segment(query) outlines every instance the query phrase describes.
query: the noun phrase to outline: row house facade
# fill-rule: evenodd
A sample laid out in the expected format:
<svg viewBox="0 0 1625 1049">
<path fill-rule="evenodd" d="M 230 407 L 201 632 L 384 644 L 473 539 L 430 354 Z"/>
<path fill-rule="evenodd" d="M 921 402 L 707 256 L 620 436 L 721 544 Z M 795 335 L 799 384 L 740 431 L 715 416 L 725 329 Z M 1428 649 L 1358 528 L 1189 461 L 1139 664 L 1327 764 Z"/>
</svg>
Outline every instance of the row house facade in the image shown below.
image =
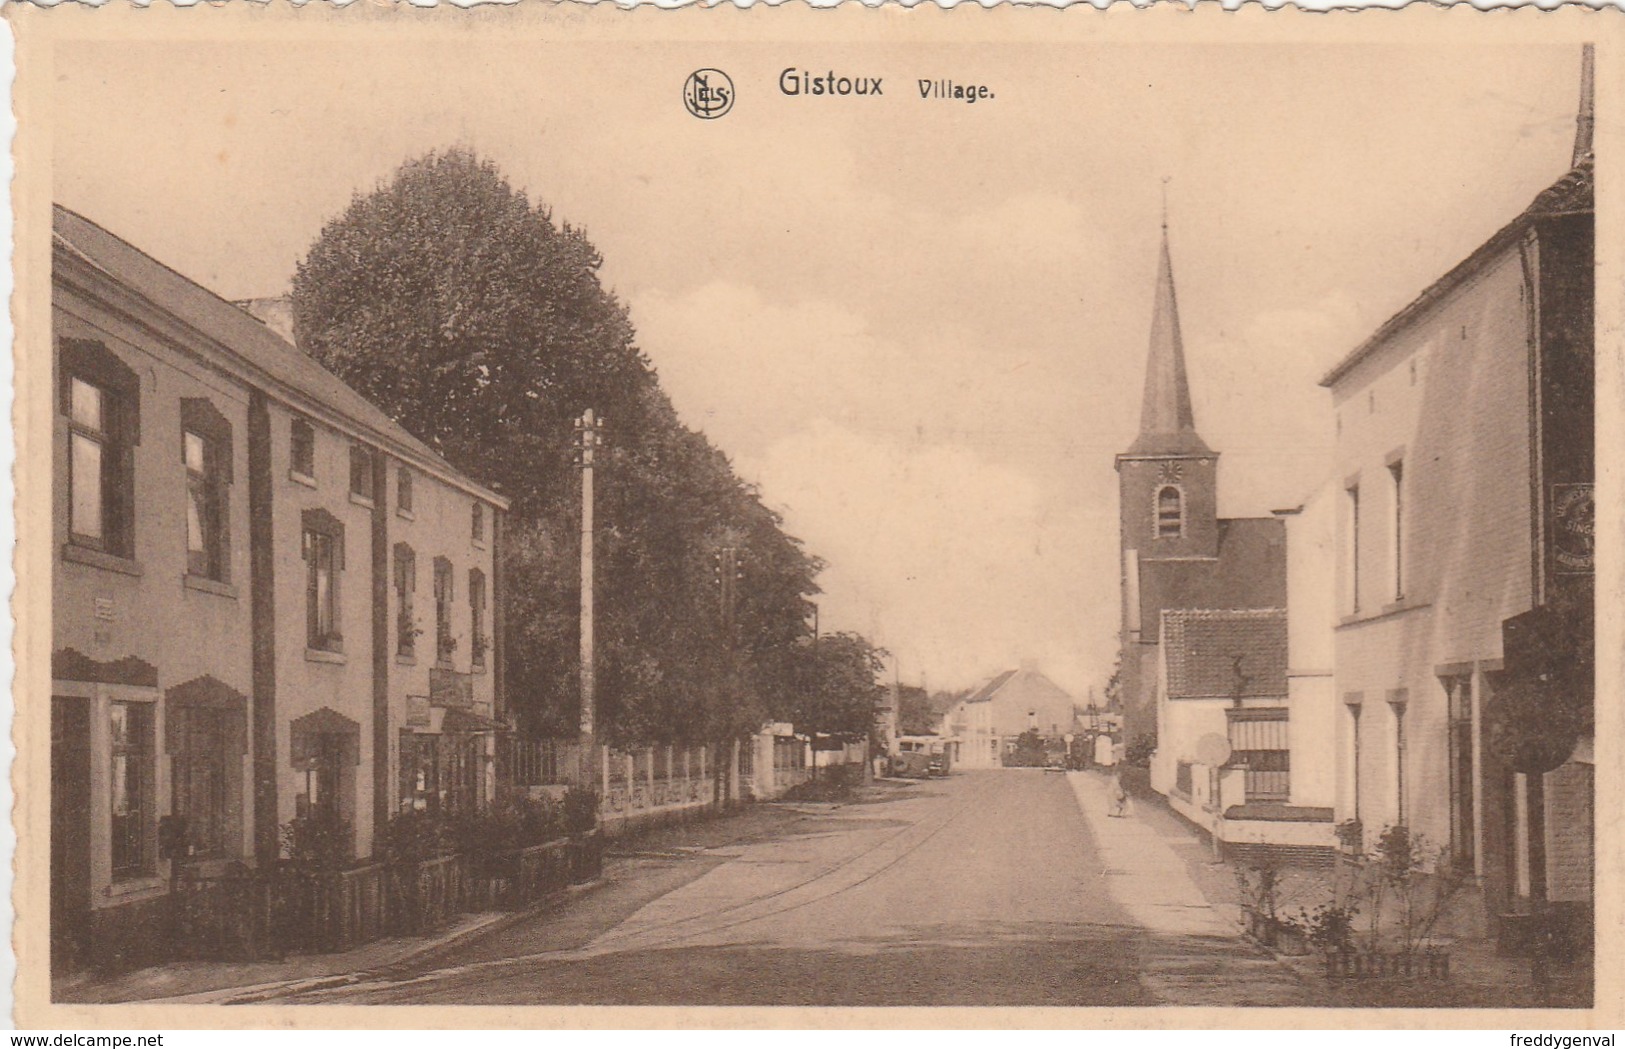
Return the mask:
<svg viewBox="0 0 1625 1049">
<path fill-rule="evenodd" d="M 1336 411 L 1337 557 L 1335 669 L 1339 819 L 1359 820 L 1368 844 L 1385 825 L 1403 825 L 1446 851 L 1456 867 L 1474 876 L 1488 921 L 1561 903 L 1587 912 L 1592 898 L 1593 772 L 1592 742 L 1593 220 L 1591 160 L 1578 149 L 1575 166 L 1526 209 L 1376 332 L 1324 377 Z"/>
<path fill-rule="evenodd" d="M 497 555 L 506 500 L 467 478 L 263 323 L 76 213 L 54 211 L 52 271 L 53 457 L 51 921 L 54 965 L 72 965 L 92 954 L 137 956 L 168 908 L 171 880 L 181 868 L 205 872 L 275 864 L 284 853 L 283 831 L 297 817 L 323 817 L 340 830 L 342 848 L 360 860 L 373 854 L 387 821 L 400 811 L 473 809 L 490 795 L 495 731 L 503 719 Z"/>
</svg>

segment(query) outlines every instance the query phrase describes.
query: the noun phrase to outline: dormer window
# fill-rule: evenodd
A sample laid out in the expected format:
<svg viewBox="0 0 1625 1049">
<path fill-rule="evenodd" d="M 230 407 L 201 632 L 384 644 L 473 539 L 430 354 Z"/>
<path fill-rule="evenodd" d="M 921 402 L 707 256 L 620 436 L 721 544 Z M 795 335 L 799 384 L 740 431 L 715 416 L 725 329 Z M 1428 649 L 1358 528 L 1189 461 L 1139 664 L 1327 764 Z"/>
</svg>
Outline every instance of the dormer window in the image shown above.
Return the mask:
<svg viewBox="0 0 1625 1049">
<path fill-rule="evenodd" d="M 1178 486 L 1168 485 L 1159 489 L 1156 499 L 1156 537 L 1160 539 L 1165 538 L 1178 538 L 1183 535 L 1184 515 L 1183 496 Z"/>
</svg>

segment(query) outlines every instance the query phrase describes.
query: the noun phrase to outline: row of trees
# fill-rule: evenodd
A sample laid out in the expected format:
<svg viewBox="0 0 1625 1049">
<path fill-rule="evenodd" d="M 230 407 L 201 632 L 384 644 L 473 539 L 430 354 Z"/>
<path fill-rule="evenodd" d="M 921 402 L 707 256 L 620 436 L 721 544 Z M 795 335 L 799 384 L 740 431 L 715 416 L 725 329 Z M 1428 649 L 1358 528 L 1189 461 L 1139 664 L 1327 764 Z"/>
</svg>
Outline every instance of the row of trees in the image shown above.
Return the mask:
<svg viewBox="0 0 1625 1049">
<path fill-rule="evenodd" d="M 589 406 L 608 419 L 606 441 L 597 458 L 596 608 L 598 724 L 607 741 L 628 744 L 730 738 L 778 718 L 820 731 L 868 733 L 879 694 L 877 649 L 857 635 L 837 634 L 814 641 L 808 623 L 822 562 L 807 551 L 703 434 L 683 426 L 638 344 L 626 308 L 598 280 L 602 258 L 585 234 L 513 188 L 494 165 L 460 149 L 413 159 L 325 227 L 297 269 L 291 292 L 297 344 L 462 471 L 512 500 L 502 543 L 507 693 L 523 728 L 536 734 L 573 735 L 579 709 L 579 479 L 572 457 L 573 419 Z M 725 589 L 717 577 L 724 553 L 737 582 Z"/>
</svg>

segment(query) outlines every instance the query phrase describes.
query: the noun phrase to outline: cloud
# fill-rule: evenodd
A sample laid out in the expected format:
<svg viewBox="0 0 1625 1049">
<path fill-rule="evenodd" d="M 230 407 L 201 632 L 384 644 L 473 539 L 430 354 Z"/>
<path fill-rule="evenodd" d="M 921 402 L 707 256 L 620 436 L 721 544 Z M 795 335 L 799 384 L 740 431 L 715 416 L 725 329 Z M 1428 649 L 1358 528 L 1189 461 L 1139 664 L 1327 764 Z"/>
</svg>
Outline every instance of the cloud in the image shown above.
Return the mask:
<svg viewBox="0 0 1625 1049">
<path fill-rule="evenodd" d="M 831 629 L 854 629 L 868 634 L 900 656 L 904 678 L 916 681 L 925 670 L 934 686 L 966 685 L 1026 658 L 1036 658 L 1059 682 L 1080 690 L 1105 678 L 1116 611 L 1115 547 L 1106 552 L 1105 567 L 1090 562 L 1103 551 L 1089 539 L 1100 523 L 1084 512 L 1057 506 L 1043 484 L 968 447 L 910 442 L 821 420 L 751 455 L 740 455 L 740 469 L 759 477 L 769 499 L 784 510 L 789 527 L 829 561 L 820 618 Z M 1094 576 L 1100 600 L 1087 601 L 1089 576 Z"/>
</svg>

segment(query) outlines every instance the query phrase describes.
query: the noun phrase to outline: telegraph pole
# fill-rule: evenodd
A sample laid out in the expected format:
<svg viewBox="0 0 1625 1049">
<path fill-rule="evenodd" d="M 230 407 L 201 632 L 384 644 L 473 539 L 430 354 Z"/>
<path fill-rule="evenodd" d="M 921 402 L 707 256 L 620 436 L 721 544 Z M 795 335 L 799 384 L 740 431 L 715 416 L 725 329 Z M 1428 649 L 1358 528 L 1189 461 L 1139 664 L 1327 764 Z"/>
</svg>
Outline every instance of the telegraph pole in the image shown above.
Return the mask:
<svg viewBox="0 0 1625 1049">
<path fill-rule="evenodd" d="M 586 776 L 590 781 L 596 768 L 594 613 L 594 475 L 595 453 L 602 444 L 603 420 L 590 407 L 575 421 L 576 439 L 576 463 L 582 474 L 581 517 L 580 682 L 581 694 L 579 730 L 586 757 L 585 764 Z M 596 787 L 596 783 L 588 782 L 588 788 Z"/>
</svg>

